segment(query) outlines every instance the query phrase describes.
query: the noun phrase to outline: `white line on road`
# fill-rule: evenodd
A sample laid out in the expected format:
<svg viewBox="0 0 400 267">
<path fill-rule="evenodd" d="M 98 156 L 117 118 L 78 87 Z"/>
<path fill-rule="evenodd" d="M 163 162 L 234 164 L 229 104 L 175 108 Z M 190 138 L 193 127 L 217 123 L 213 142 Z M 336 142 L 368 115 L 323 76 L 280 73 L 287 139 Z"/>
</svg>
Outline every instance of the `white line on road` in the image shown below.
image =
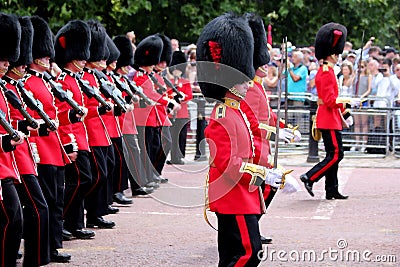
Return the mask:
<svg viewBox="0 0 400 267">
<path fill-rule="evenodd" d="M 321 197 L 321 201 L 316 210 L 313 217 L 311 218 L 314 220 L 330 220 L 333 214 L 338 202 L 335 200 L 325 200 L 325 195 L 324 193 Z M 340 169 L 338 174 L 339 178 L 339 192 L 342 192 L 342 190 L 347 182 L 349 178 L 349 174 L 352 172 L 353 168 L 348 168 L 350 169 Z"/>
</svg>

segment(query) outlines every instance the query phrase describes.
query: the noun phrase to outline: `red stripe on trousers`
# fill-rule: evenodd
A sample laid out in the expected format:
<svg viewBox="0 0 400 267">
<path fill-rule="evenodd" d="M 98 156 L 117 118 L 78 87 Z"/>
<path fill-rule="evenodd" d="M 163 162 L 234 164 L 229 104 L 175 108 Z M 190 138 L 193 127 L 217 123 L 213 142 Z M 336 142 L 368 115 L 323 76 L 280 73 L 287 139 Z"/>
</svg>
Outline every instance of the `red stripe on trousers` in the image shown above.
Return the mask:
<svg viewBox="0 0 400 267">
<path fill-rule="evenodd" d="M 333 145 L 335 149 L 334 152 L 334 156 L 330 162 L 329 162 L 322 168 L 311 177 L 309 178 L 311 182 L 312 181 L 315 180 L 324 172 L 337 162 L 339 155 L 339 149 L 337 141 L 335 132 L 334 130 L 330 130 L 331 137 Z"/>
<path fill-rule="evenodd" d="M 239 267 L 241 266 L 245 266 L 247 262 L 248 262 L 252 255 L 252 248 L 249 235 L 247 226 L 244 215 L 238 215 L 237 214 L 236 219 L 240 233 L 243 247 L 244 247 L 245 251 L 245 255 L 241 256 L 237 262 L 236 262 L 235 266 Z"/>
<path fill-rule="evenodd" d="M 75 189 L 73 194 L 72 195 L 70 200 L 65 207 L 63 211 L 63 217 L 64 217 L 69 208 L 69 207 L 73 201 L 75 196 L 78 192 L 81 182 L 80 172 L 78 167 L 75 161 L 74 163 L 73 163 L 77 173 L 77 185 Z"/>
<path fill-rule="evenodd" d="M 40 254 L 40 243 L 41 245 L 40 238 L 41 234 L 40 229 L 40 224 L 41 226 L 40 220 L 41 222 L 40 214 L 28 188 L 24 180 L 23 183 L 23 184 L 31 202 L 35 209 L 35 211 L 37 215 L 38 221 L 37 220 L 38 226 L 38 241 L 37 246 L 38 252 L 37 250 L 38 260 L 38 266 L 41 265 L 40 262 L 41 259 Z"/>
</svg>

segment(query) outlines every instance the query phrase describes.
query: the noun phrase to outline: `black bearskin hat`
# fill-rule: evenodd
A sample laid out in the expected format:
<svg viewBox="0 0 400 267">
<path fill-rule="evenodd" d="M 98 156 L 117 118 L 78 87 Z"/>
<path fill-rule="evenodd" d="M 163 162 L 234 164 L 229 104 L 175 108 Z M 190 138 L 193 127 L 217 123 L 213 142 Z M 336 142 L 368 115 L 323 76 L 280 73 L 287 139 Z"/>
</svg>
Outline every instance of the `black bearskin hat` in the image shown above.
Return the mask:
<svg viewBox="0 0 400 267">
<path fill-rule="evenodd" d="M 90 51 L 91 35 L 90 29 L 86 22 L 79 20 L 71 20 L 64 26 L 59 30 L 56 36 L 55 47 L 55 62 L 61 67 L 65 66 L 65 64 L 74 60 L 88 60 L 90 55 Z"/>
<path fill-rule="evenodd" d="M 198 82 L 204 96 L 208 98 L 212 98 L 221 101 L 227 91 L 235 85 L 243 83 L 253 79 L 255 74 L 253 63 L 254 44 L 252 32 L 246 19 L 237 16 L 231 13 L 226 13 L 214 19 L 205 26 L 198 40 L 196 54 Z"/>
<path fill-rule="evenodd" d="M 172 56 L 172 47 L 170 38 L 162 34 L 157 33 L 156 36 L 157 36 L 161 39 L 163 43 L 163 47 L 160 59 L 160 63 L 161 62 L 165 61 L 169 66 Z"/>
<path fill-rule="evenodd" d="M 152 36 L 149 36 L 144 39 L 138 44 L 134 54 L 134 66 L 137 70 L 138 67 L 145 66 L 149 66 L 158 64 L 160 61 L 161 54 L 163 49 L 163 43 L 161 39 L 155 35 L 150 35 Z"/>
<path fill-rule="evenodd" d="M 109 51 L 109 56 L 106 63 L 107 63 L 107 66 L 112 63 L 116 61 L 117 61 L 121 54 L 119 50 L 113 41 L 108 35 L 106 38 L 107 47 Z"/>
<path fill-rule="evenodd" d="M 20 50 L 20 54 L 18 60 L 14 62 L 10 62 L 10 69 L 18 66 L 31 64 L 33 60 L 32 55 L 33 36 L 34 32 L 33 27 L 31 21 L 29 17 L 25 16 L 26 17 L 21 17 L 18 19 L 21 26 L 21 33 Z"/>
<path fill-rule="evenodd" d="M 177 69 L 181 71 L 182 73 L 182 77 L 185 73 L 185 72 L 187 64 L 187 60 L 185 54 L 181 51 L 174 51 L 172 55 L 172 59 L 170 65 L 170 69 L 171 73 L 174 69 Z"/>
<path fill-rule="evenodd" d="M 117 69 L 123 67 L 128 66 L 132 66 L 134 62 L 133 59 L 133 51 L 132 42 L 124 35 L 118 35 L 120 36 L 116 36 L 113 40 L 116 46 L 119 50 L 120 51 L 120 55 L 117 62 Z"/>
<path fill-rule="evenodd" d="M 105 56 L 107 52 L 106 49 L 107 49 L 106 42 L 106 31 L 104 27 L 97 21 L 93 20 L 90 20 L 86 22 L 89 26 L 91 33 L 90 54 L 90 58 L 89 56 L 88 62 L 95 62 L 100 61 L 107 58 Z"/>
<path fill-rule="evenodd" d="M 8 14 L 0 13 L 0 35 L 3 39 L 0 43 L 0 60 L 13 61 L 19 60 L 18 59 L 20 52 L 21 31 L 21 27 L 17 16 Z"/>
<path fill-rule="evenodd" d="M 330 55 L 338 55 L 342 53 L 344 48 L 344 43 L 345 45 L 347 35 L 347 31 L 346 27 L 340 24 L 331 22 L 322 26 L 319 30 L 316 36 L 315 45 L 315 55 L 318 60 L 324 59 Z"/>
<path fill-rule="evenodd" d="M 268 64 L 270 60 L 270 56 L 268 50 L 267 41 L 267 37 L 262 18 L 260 16 L 250 13 L 244 14 L 247 19 L 253 34 L 254 42 L 254 48 L 253 65 L 255 70 L 264 65 Z"/>
<path fill-rule="evenodd" d="M 32 52 L 32 56 L 34 60 L 40 58 L 47 57 L 54 58 L 54 43 L 53 34 L 47 22 L 42 18 L 38 16 L 32 16 L 31 19 L 34 31 L 33 39 Z"/>
</svg>

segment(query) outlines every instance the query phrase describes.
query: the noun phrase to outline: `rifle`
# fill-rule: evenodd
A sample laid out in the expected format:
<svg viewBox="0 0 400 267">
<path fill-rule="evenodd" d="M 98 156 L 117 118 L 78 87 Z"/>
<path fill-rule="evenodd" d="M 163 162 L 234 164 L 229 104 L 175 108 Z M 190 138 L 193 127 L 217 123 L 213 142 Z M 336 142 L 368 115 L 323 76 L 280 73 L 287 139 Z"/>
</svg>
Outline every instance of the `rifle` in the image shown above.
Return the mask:
<svg viewBox="0 0 400 267">
<path fill-rule="evenodd" d="M 36 111 L 40 117 L 45 123 L 50 130 L 53 131 L 57 130 L 57 126 L 56 125 L 51 119 L 43 110 L 43 106 L 41 102 L 33 97 L 31 92 L 27 91 L 24 87 L 23 83 L 19 80 L 16 85 L 16 87 L 20 93 L 23 100 L 27 107 L 34 111 Z"/>
<path fill-rule="evenodd" d="M 86 113 L 84 111 L 73 98 L 69 96 L 67 92 L 63 90 L 62 86 L 54 81 L 52 75 L 44 71 L 43 76 L 44 80 L 50 84 L 52 92 L 53 92 L 54 96 L 62 102 L 66 101 L 78 115 L 82 116 Z"/>
<path fill-rule="evenodd" d="M 92 98 L 93 97 L 103 106 L 104 106 L 107 111 L 111 111 L 113 109 L 112 108 L 109 103 L 107 103 L 103 97 L 97 93 L 95 89 L 91 86 L 90 85 L 88 81 L 82 79 L 80 75 L 77 73 L 75 73 L 73 77 L 77 80 L 80 87 L 82 91 L 88 98 Z"/>
<path fill-rule="evenodd" d="M 11 125 L 8 121 L 7 121 L 5 113 L 1 110 L 0 111 L 0 124 L 7 132 L 11 137 L 11 139 L 17 142 L 20 140 L 20 137 L 18 133 Z"/>
<path fill-rule="evenodd" d="M 143 87 L 142 89 L 139 85 L 138 87 L 135 82 L 130 80 L 125 76 L 123 76 L 123 77 L 127 83 L 132 92 L 137 95 L 141 98 L 142 98 L 145 103 L 150 106 L 155 104 L 154 101 L 147 97 L 143 92 Z"/>
<path fill-rule="evenodd" d="M 16 94 L 12 91 L 6 88 L 3 82 L 4 81 L 0 81 L 1 86 L 8 101 L 11 105 L 12 106 L 19 111 L 26 120 L 26 121 L 31 128 L 36 129 L 39 127 L 39 126 L 36 120 L 27 112 L 22 103 Z"/>
<path fill-rule="evenodd" d="M 167 91 L 167 89 L 159 83 L 159 82 L 156 77 L 155 77 L 153 72 L 149 73 L 148 74 L 148 75 L 152 81 L 158 88 L 160 90 L 158 90 L 160 94 L 162 94 Z"/>
<path fill-rule="evenodd" d="M 118 90 L 108 79 L 104 73 L 97 70 L 98 69 L 93 69 L 93 72 L 97 79 L 99 80 L 100 84 L 100 90 L 103 95 L 107 98 L 111 98 L 114 102 L 121 110 L 124 114 L 127 110 L 126 107 L 126 103 L 124 99 L 122 97 L 121 91 Z"/>
<path fill-rule="evenodd" d="M 165 75 L 161 75 L 164 81 L 167 86 L 168 87 L 172 89 L 176 95 L 175 94 L 174 99 L 179 105 L 184 98 L 184 96 L 176 87 Z"/>
<path fill-rule="evenodd" d="M 365 31 L 363 31 L 362 36 L 362 44 L 360 58 L 357 65 L 357 79 L 355 87 L 355 96 L 359 95 L 358 94 L 359 85 L 359 81 L 361 73 L 361 68 L 360 68 L 362 60 L 362 57 L 364 45 L 364 35 Z"/>
</svg>

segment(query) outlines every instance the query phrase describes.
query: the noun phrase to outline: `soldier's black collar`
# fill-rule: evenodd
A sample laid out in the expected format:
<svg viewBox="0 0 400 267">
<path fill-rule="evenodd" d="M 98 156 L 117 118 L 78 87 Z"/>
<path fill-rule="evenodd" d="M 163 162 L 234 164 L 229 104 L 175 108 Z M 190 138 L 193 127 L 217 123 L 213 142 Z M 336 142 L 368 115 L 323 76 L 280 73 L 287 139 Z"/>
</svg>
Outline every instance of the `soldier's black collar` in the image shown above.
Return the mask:
<svg viewBox="0 0 400 267">
<path fill-rule="evenodd" d="M 44 78 L 44 74 L 36 71 L 32 69 L 28 69 L 27 73 L 28 73 L 32 75 L 43 79 Z"/>
<path fill-rule="evenodd" d="M 72 77 L 75 77 L 75 73 L 72 71 L 68 69 L 64 68 L 61 70 Z"/>
<path fill-rule="evenodd" d="M 6 76 L 6 75 L 2 77 L 2 81 L 3 80 L 8 83 L 14 86 L 16 86 L 17 82 L 17 81 L 8 76 Z"/>
<path fill-rule="evenodd" d="M 93 73 L 93 70 L 86 67 L 82 70 L 84 71 L 82 72 Z"/>
</svg>

